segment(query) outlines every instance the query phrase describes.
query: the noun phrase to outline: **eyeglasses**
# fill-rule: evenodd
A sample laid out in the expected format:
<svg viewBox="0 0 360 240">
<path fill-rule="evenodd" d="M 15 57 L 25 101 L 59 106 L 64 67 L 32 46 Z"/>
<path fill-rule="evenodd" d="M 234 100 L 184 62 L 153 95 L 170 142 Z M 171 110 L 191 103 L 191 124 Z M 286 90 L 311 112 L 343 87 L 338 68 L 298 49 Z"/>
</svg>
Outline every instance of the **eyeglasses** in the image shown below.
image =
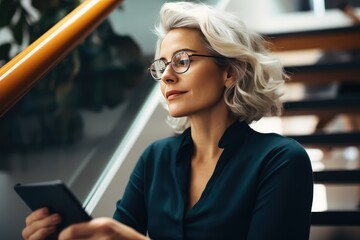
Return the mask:
<svg viewBox="0 0 360 240">
<path fill-rule="evenodd" d="M 168 62 L 164 59 L 158 59 L 153 61 L 148 69 L 155 80 L 160 80 L 166 68 L 170 63 L 172 68 L 176 73 L 180 74 L 184 73 L 189 69 L 190 65 L 190 58 L 194 56 L 202 57 L 219 58 L 223 58 L 225 57 L 207 55 L 197 54 L 190 54 L 185 51 L 182 51 L 178 52 L 172 56 L 171 61 Z"/>
</svg>

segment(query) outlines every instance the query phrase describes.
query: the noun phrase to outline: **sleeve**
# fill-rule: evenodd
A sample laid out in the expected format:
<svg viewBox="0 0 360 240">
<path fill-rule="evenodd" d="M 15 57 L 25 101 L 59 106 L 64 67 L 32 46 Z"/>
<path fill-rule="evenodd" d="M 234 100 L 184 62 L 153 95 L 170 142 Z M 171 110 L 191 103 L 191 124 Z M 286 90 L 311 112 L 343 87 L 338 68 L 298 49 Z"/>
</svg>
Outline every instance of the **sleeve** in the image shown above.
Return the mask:
<svg viewBox="0 0 360 240">
<path fill-rule="evenodd" d="M 313 174 L 309 158 L 303 147 L 294 140 L 289 143 L 270 152 L 269 158 L 262 170 L 259 180 L 256 199 L 251 221 L 247 240 L 261 240 L 266 239 L 289 240 L 308 240 L 311 221 L 311 212 L 313 193 Z"/>
<path fill-rule="evenodd" d="M 137 163 L 131 175 L 123 196 L 123 198 L 116 203 L 116 209 L 113 218 L 133 228 L 142 234 L 146 235 L 147 229 L 147 213 L 145 201 L 144 186 L 144 158 L 145 160 L 144 153 Z"/>
</svg>

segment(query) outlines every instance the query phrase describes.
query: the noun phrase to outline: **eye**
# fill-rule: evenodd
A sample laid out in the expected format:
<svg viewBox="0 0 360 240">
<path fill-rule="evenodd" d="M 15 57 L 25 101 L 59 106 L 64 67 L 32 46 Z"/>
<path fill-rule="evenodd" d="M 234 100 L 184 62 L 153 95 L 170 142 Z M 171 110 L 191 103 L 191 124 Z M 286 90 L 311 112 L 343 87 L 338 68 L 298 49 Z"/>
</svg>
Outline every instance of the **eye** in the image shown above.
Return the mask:
<svg viewBox="0 0 360 240">
<path fill-rule="evenodd" d="M 181 61 L 180 59 L 178 63 L 179 67 L 183 67 L 188 65 L 190 61 L 189 59 L 181 59 Z"/>
<path fill-rule="evenodd" d="M 180 52 L 175 55 L 174 56 L 172 62 L 173 62 L 173 66 L 177 68 L 187 67 L 188 66 L 190 61 L 189 57 L 186 52 Z"/>
<path fill-rule="evenodd" d="M 165 63 L 163 60 L 158 60 L 153 63 L 153 68 L 157 71 L 162 70 L 164 69 L 166 64 Z"/>
</svg>

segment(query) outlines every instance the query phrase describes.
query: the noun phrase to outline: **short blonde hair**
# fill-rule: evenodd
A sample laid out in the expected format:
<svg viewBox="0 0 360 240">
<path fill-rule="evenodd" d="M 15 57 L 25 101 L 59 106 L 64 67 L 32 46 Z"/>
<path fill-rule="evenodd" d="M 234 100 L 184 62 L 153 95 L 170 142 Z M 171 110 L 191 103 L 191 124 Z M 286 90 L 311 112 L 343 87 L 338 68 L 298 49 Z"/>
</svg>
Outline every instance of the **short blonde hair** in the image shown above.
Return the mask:
<svg viewBox="0 0 360 240">
<path fill-rule="evenodd" d="M 220 66 L 230 66 L 231 72 L 237 75 L 237 80 L 228 88 L 224 91 L 224 99 L 230 110 L 240 121 L 244 121 L 249 124 L 260 119 L 265 116 L 280 115 L 282 110 L 282 104 L 280 100 L 283 88 L 285 75 L 281 64 L 279 60 L 270 55 L 264 46 L 264 39 L 258 34 L 247 29 L 240 19 L 234 15 L 201 3 L 179 2 L 171 2 L 163 5 L 160 11 L 160 24 L 155 28 L 155 32 L 158 38 L 156 46 L 155 58 L 159 57 L 161 44 L 165 36 L 170 30 L 178 28 L 187 28 L 199 30 L 203 36 L 202 40 L 210 53 L 214 55 L 227 57 L 227 61 L 219 60 L 213 60 Z M 168 116 L 168 124 L 178 132 L 185 130 L 190 124 L 187 117 L 179 118 L 175 118 Z M 166 108 L 166 101 L 163 102 Z"/>
</svg>

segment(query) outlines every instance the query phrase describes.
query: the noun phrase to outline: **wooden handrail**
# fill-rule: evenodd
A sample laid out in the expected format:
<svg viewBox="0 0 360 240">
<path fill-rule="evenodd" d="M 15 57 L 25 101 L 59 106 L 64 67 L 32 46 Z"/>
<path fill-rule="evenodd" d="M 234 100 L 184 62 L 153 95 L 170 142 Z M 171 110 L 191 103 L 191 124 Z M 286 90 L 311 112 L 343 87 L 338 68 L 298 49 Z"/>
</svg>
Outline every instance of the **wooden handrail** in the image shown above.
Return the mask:
<svg viewBox="0 0 360 240">
<path fill-rule="evenodd" d="M 46 73 L 54 67 L 108 16 L 123 0 L 86 0 L 45 33 L 24 50 L 16 56 L 0 69 L 0 117 L 28 92 Z"/>
</svg>

